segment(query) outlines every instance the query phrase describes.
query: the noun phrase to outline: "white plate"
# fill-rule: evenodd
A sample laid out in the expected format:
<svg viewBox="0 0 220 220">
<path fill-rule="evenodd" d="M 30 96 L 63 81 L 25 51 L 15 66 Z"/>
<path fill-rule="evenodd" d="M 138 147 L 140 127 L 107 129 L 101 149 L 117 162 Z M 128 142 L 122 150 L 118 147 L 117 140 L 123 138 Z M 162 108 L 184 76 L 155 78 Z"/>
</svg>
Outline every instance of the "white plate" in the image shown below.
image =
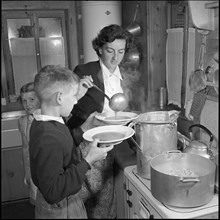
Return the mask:
<svg viewBox="0 0 220 220">
<path fill-rule="evenodd" d="M 124 140 L 129 138 L 134 135 L 135 131 L 130 127 L 125 126 L 121 125 L 105 125 L 107 126 L 102 126 L 96 127 L 86 131 L 83 135 L 83 138 L 88 141 L 91 142 L 92 142 L 95 137 L 96 139 L 96 137 L 100 139 L 99 143 L 106 144 L 117 144 L 123 141 Z"/>
<path fill-rule="evenodd" d="M 136 119 L 138 116 L 138 114 L 131 112 L 117 112 L 116 119 L 115 117 L 115 113 L 113 112 L 109 113 L 104 113 L 96 114 L 95 116 L 97 119 L 102 121 L 108 124 L 117 125 L 124 125 L 131 121 L 132 120 Z"/>
</svg>

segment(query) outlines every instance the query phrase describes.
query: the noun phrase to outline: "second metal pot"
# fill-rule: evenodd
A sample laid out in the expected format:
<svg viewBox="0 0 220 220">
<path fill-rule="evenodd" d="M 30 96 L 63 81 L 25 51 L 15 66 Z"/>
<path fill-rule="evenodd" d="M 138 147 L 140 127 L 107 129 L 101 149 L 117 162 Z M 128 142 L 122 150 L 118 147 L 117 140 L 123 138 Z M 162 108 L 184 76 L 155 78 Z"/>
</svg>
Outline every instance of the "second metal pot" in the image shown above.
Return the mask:
<svg viewBox="0 0 220 220">
<path fill-rule="evenodd" d="M 199 155 L 194 154 L 182 153 L 179 151 L 171 151 L 159 155 L 154 157 L 151 161 L 151 192 L 154 197 L 158 200 L 168 205 L 179 207 L 195 207 L 204 205 L 211 201 L 214 195 L 215 176 L 216 164 L 210 160 Z"/>
</svg>

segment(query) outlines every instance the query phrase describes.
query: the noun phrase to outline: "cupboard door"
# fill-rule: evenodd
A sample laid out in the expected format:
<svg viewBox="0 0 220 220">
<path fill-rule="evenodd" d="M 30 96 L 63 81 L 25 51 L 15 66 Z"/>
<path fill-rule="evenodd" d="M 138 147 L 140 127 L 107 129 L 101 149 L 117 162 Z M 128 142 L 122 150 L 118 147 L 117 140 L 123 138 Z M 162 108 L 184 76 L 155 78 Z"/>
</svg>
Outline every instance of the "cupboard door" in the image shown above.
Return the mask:
<svg viewBox="0 0 220 220">
<path fill-rule="evenodd" d="M 14 84 L 10 83 L 8 88 L 9 94 L 9 100 L 12 102 L 16 101 L 17 96 L 20 92 L 20 88 L 27 82 L 33 81 L 33 78 L 37 71 L 36 52 L 35 41 L 33 33 L 33 26 L 31 26 L 31 18 L 23 18 L 21 19 L 7 19 L 7 27 L 9 50 L 9 55 L 11 59 L 11 68 L 8 72 L 8 77 L 7 77 L 10 82 L 14 81 Z"/>
<path fill-rule="evenodd" d="M 2 171 L 1 184 L 2 182 L 1 187 L 2 202 L 10 201 L 20 199 L 28 198 L 29 196 L 29 191 L 28 187 L 24 184 L 24 173 L 22 155 L 22 147 L 16 147 L 14 148 L 7 148 L 2 150 L 2 154 L 1 156 L 2 162 L 1 173 Z"/>
<path fill-rule="evenodd" d="M 22 107 L 17 99 L 19 95 L 21 87 L 25 84 L 34 80 L 36 73 L 44 66 L 49 64 L 52 65 L 60 65 L 68 67 L 68 59 L 66 29 L 66 13 L 62 10 L 49 10 L 45 11 L 34 10 L 32 11 L 2 11 L 2 25 L 3 29 L 2 36 L 2 51 L 3 57 L 2 61 L 4 68 L 2 76 L 2 97 L 6 102 L 6 106 L 4 106 L 5 111 L 13 111 L 22 109 Z"/>
<path fill-rule="evenodd" d="M 37 17 L 39 32 L 38 30 L 39 36 L 39 51 L 38 51 L 40 58 L 40 66 L 42 67 L 49 64 L 54 65 L 60 65 L 68 67 L 67 51 L 66 44 L 66 33 L 65 20 L 64 13 L 61 12 L 56 14 L 52 13 L 51 14 L 40 12 L 42 13 L 36 13 L 36 19 Z"/>
</svg>

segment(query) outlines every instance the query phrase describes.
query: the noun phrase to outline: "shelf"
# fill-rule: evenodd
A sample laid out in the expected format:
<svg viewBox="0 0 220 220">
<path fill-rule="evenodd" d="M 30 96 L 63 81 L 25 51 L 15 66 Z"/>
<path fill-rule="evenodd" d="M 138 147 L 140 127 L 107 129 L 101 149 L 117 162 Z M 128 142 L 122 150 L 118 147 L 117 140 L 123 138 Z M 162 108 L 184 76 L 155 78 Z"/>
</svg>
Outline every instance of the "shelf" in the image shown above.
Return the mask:
<svg viewBox="0 0 220 220">
<path fill-rule="evenodd" d="M 205 4 L 205 8 L 208 9 L 218 8 L 219 6 L 219 2 L 217 1 L 212 1 L 214 2 L 207 3 Z"/>
</svg>

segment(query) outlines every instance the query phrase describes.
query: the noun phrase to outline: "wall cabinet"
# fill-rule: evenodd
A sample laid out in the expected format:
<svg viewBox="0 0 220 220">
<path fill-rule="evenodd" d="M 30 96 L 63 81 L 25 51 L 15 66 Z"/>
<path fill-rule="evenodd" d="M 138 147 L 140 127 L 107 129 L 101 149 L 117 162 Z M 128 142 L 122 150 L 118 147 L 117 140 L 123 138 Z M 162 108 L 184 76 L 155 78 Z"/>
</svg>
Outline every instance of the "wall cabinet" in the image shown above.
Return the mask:
<svg viewBox="0 0 220 220">
<path fill-rule="evenodd" d="M 7 107 L 6 110 L 9 111 L 18 110 L 22 108 L 18 103 L 17 98 L 21 88 L 24 84 L 34 80 L 34 76 L 40 69 L 42 67 L 48 64 L 52 64 L 54 65 L 58 64 L 69 67 L 68 60 L 66 28 L 66 16 L 64 10 L 15 10 L 11 11 L 5 10 L 2 13 L 2 51 L 2 64 L 4 63 L 4 69 L 2 72 L 2 98 L 5 102 Z"/>
<path fill-rule="evenodd" d="M 1 201 L 3 202 L 21 199 L 28 198 L 29 196 L 29 191 L 28 187 L 24 184 L 24 173 L 22 157 L 22 147 L 18 146 L 20 147 L 4 148 L 1 151 L 1 161 L 2 159 L 1 166 Z"/>
</svg>

